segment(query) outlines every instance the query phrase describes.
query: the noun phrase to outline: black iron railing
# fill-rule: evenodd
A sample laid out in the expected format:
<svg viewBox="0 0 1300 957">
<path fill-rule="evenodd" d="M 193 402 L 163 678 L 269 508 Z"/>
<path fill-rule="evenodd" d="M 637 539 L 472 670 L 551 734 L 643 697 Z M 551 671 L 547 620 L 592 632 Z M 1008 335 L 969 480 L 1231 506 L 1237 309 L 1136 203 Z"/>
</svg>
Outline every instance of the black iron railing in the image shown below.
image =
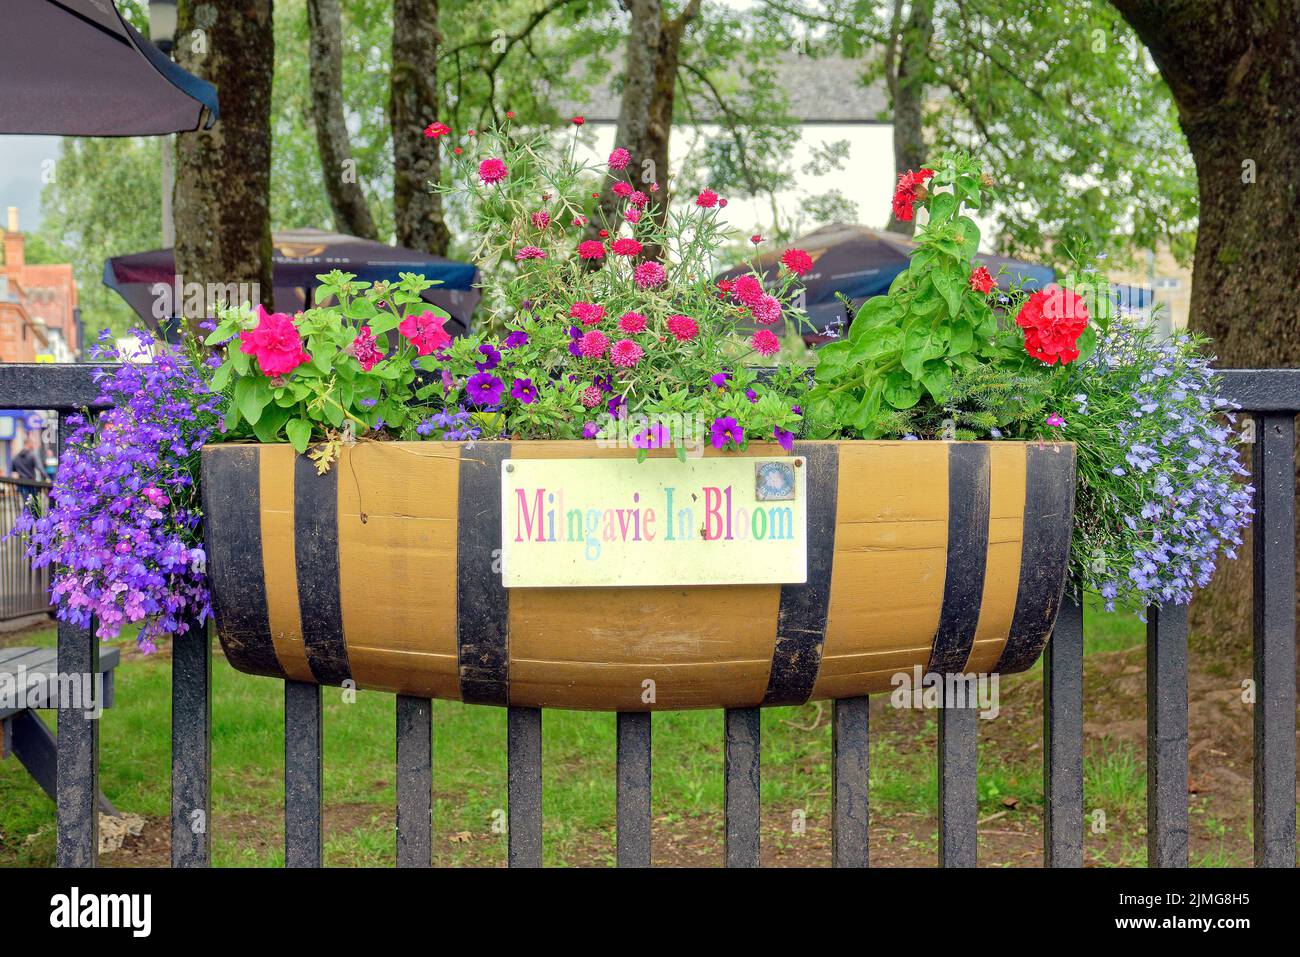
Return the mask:
<svg viewBox="0 0 1300 957">
<path fill-rule="evenodd" d="M 49 568 L 33 569 L 25 556 L 23 543 L 11 534 L 21 513 L 27 509 L 35 509 L 38 513 L 47 507 L 50 483 L 0 477 L 0 622 L 12 621 L 49 612 L 51 608 L 49 593 Z"/>
<path fill-rule="evenodd" d="M 1295 516 L 1295 416 L 1300 410 L 1300 370 L 1225 370 L 1225 392 L 1254 419 L 1253 472 L 1257 493 L 1254 531 L 1254 854 L 1256 866 L 1294 866 L 1296 849 Z M 1187 608 L 1168 606 L 1150 609 L 1148 624 L 1148 865 L 1182 867 L 1188 864 Z M 1044 864 L 1053 868 L 1083 865 L 1083 610 L 1067 599 L 1044 655 Z M 172 861 L 176 867 L 208 866 L 211 858 L 211 641 L 179 641 L 173 646 Z M 285 686 L 285 861 L 290 867 L 322 864 L 322 703 L 320 686 L 289 681 Z M 98 724 L 70 708 L 58 714 L 57 862 L 61 867 L 97 864 Z M 970 707 L 938 712 L 939 862 L 944 866 L 975 866 L 977 844 L 977 717 Z M 836 867 L 868 864 L 868 700 L 864 697 L 833 702 L 832 857 Z M 429 866 L 432 846 L 432 709 L 430 700 L 397 695 L 397 865 Z M 724 714 L 725 786 L 725 862 L 730 866 L 756 866 L 759 861 L 760 744 L 758 709 L 730 709 Z M 542 856 L 541 767 L 541 709 L 510 708 L 508 716 L 508 860 L 512 866 L 540 866 Z M 647 866 L 651 861 L 651 715 L 628 713 L 617 719 L 617 862 L 622 866 Z M 97 394 L 88 365 L 0 365 L 0 407 L 73 412 L 92 404 Z M 88 629 L 59 624 L 58 671 L 87 674 L 97 668 L 98 644 Z"/>
</svg>

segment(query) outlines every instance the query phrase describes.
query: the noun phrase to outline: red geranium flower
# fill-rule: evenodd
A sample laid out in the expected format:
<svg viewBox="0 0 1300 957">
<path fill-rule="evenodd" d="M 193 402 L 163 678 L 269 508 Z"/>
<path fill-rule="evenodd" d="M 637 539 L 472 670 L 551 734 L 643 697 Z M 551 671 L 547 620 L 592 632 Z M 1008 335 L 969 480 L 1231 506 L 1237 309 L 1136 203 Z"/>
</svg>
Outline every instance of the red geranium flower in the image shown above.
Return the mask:
<svg viewBox="0 0 1300 957">
<path fill-rule="evenodd" d="M 1089 317 L 1084 301 L 1074 293 L 1053 284 L 1032 294 L 1021 308 L 1016 318 L 1016 324 L 1025 330 L 1025 349 L 1029 355 L 1049 365 L 1058 361 L 1063 365 L 1076 360 L 1080 355 L 1076 342 L 1088 325 Z"/>
<path fill-rule="evenodd" d="M 788 269 L 796 275 L 802 276 L 811 270 L 814 262 L 805 250 L 793 248 L 786 251 L 780 260 Z"/>
<path fill-rule="evenodd" d="M 971 273 L 969 279 L 969 284 L 971 289 L 979 293 L 987 295 L 995 286 L 995 280 L 986 267 L 981 265 L 975 268 Z"/>
<path fill-rule="evenodd" d="M 918 189 L 926 180 L 934 175 L 934 170 L 924 168 L 916 172 L 909 171 L 900 175 L 892 202 L 893 212 L 898 221 L 912 221 L 914 214 L 914 204 L 918 198 Z"/>
</svg>

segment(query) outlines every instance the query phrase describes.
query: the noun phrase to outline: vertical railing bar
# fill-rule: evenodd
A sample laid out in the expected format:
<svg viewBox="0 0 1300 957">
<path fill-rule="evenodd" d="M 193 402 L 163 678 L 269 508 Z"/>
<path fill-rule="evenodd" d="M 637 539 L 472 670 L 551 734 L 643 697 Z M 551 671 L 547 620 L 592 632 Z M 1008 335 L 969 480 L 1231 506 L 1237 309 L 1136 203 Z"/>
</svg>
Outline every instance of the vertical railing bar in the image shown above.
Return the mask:
<svg viewBox="0 0 1300 957">
<path fill-rule="evenodd" d="M 619 867 L 651 867 L 652 791 L 652 714 L 648 712 L 618 712 L 616 719 L 616 861 Z"/>
<path fill-rule="evenodd" d="M 725 827 L 724 854 L 727 867 L 760 867 L 760 805 L 761 771 L 760 757 L 761 735 L 760 708 L 726 709 L 724 713 L 724 799 Z"/>
<path fill-rule="evenodd" d="M 978 824 L 977 734 L 977 712 L 974 707 L 958 706 L 956 701 L 946 701 L 938 713 L 938 774 L 939 782 L 938 823 L 939 837 L 938 858 L 941 867 L 975 867 L 977 862 Z M 968 693 L 972 698 L 975 692 L 973 686 Z"/>
<path fill-rule="evenodd" d="M 323 721 L 321 688 L 318 684 L 285 680 L 285 863 L 287 867 L 320 867 L 323 863 L 323 775 L 322 771 Z"/>
<path fill-rule="evenodd" d="M 1165 605 L 1148 608 L 1147 637 L 1147 773 L 1148 867 L 1187 867 L 1188 861 L 1188 610 L 1186 605 Z"/>
<path fill-rule="evenodd" d="M 1083 867 L 1084 800 L 1083 785 L 1083 610 L 1075 583 L 1067 587 L 1052 636 L 1045 649 L 1043 673 L 1044 797 L 1044 867 Z"/>
<path fill-rule="evenodd" d="M 832 724 L 832 865 L 839 868 L 867 867 L 869 863 L 869 697 L 862 696 L 833 701 Z"/>
<path fill-rule="evenodd" d="M 60 867 L 96 867 L 98 862 L 99 722 L 91 701 L 61 701 L 57 717 L 56 770 L 56 864 Z M 75 677 L 86 688 L 94 688 L 93 679 L 98 674 L 99 650 L 93 619 L 86 627 L 60 621 L 57 628 L 57 669 L 60 676 Z M 63 414 L 58 419 L 57 447 L 61 459 L 70 432 Z"/>
<path fill-rule="evenodd" d="M 542 712 L 540 708 L 509 707 L 507 717 L 508 757 L 508 863 L 510 867 L 542 867 Z"/>
<path fill-rule="evenodd" d="M 1296 858 L 1295 628 L 1295 418 L 1292 412 L 1257 415 L 1252 471 L 1256 491 L 1253 550 L 1254 793 L 1254 860 L 1257 867 L 1294 867 Z"/>
<path fill-rule="evenodd" d="M 211 638 L 207 623 L 191 619 L 187 633 L 172 638 L 172 797 L 171 858 L 173 868 L 208 867 L 211 862 Z"/>
<path fill-rule="evenodd" d="M 396 861 L 398 867 L 432 867 L 432 704 L 429 698 L 396 695 Z"/>
</svg>

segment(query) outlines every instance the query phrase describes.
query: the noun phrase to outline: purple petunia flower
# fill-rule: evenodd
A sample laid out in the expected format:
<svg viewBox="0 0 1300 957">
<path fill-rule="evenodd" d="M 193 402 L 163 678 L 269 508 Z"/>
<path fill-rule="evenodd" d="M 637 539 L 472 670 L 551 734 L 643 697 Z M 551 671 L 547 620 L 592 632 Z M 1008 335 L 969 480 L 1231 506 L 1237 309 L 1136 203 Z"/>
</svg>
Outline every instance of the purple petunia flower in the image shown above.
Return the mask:
<svg viewBox="0 0 1300 957">
<path fill-rule="evenodd" d="M 516 330 L 509 333 L 506 338 L 504 344 L 505 348 L 510 349 L 514 349 L 525 345 L 530 341 L 527 332 L 520 330 Z"/>
<path fill-rule="evenodd" d="M 744 439 L 743 429 L 734 417 L 720 417 L 712 424 L 711 441 L 714 448 L 723 449 L 730 441 L 738 448 Z"/>
<path fill-rule="evenodd" d="M 599 425 L 595 422 L 590 421 L 585 423 L 582 430 L 583 439 L 592 439 L 596 438 L 600 431 Z"/>
<path fill-rule="evenodd" d="M 466 384 L 467 394 L 472 402 L 480 406 L 493 405 L 499 402 L 504 389 L 504 384 L 500 379 L 488 372 L 479 372 L 469 378 Z"/>
<path fill-rule="evenodd" d="M 511 393 L 512 397 L 524 404 L 531 404 L 538 400 L 538 391 L 529 378 L 516 379 L 512 386 Z"/>
<path fill-rule="evenodd" d="M 721 389 L 726 387 L 728 380 L 732 377 L 729 372 L 724 371 L 710 375 L 710 382 L 716 387 Z"/>
<path fill-rule="evenodd" d="M 774 429 L 774 437 L 780 446 L 788 453 L 792 452 L 794 437 L 794 433 L 777 426 Z"/>
<path fill-rule="evenodd" d="M 476 364 L 476 369 L 480 372 L 486 372 L 496 368 L 499 364 L 501 359 L 501 354 L 498 350 L 488 343 L 482 343 L 478 348 L 479 353 L 484 356 L 484 360 Z"/>
</svg>

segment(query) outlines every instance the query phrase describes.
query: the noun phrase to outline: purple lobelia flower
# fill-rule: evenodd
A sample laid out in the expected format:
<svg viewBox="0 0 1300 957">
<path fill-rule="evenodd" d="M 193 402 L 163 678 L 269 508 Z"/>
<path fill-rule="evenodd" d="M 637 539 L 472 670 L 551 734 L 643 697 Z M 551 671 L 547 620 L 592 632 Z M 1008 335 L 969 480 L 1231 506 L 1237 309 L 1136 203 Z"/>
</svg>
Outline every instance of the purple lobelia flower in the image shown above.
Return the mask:
<svg viewBox="0 0 1300 957">
<path fill-rule="evenodd" d="M 205 557 L 199 527 L 201 512 L 196 485 L 198 451 L 220 427 L 223 398 L 209 390 L 199 371 L 203 359 L 192 360 L 159 344 L 152 362 L 127 362 L 95 374 L 100 393 L 96 404 L 108 407 L 96 420 L 69 414 L 63 423 L 70 431 L 43 515 L 24 511 L 12 532 L 22 538 L 33 567 L 52 567 L 51 596 L 60 620 L 84 626 L 97 621 L 96 634 L 105 639 L 117 637 L 124 626 L 139 624 L 138 646 L 149 652 L 161 636 L 182 634 L 211 615 Z M 90 356 L 101 361 L 119 361 L 109 341 L 102 339 Z M 151 336 L 136 333 L 145 346 L 154 346 Z"/>
</svg>

